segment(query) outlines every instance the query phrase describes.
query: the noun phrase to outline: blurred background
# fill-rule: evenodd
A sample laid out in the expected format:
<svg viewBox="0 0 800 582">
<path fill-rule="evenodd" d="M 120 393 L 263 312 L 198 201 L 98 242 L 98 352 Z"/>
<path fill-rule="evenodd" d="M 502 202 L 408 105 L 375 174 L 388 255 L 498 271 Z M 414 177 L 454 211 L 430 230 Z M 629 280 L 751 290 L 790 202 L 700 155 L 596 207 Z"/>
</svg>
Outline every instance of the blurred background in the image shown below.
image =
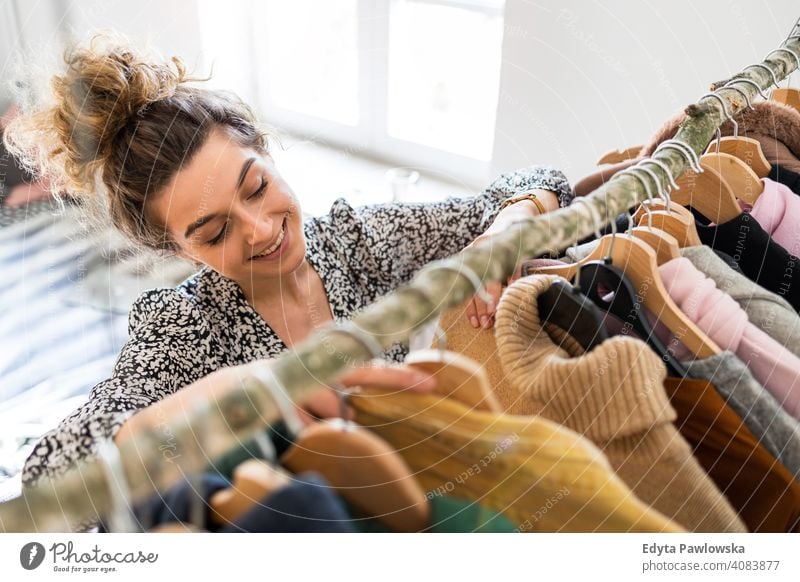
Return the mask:
<svg viewBox="0 0 800 582">
<path fill-rule="evenodd" d="M 272 147 L 280 169 L 310 214 L 325 214 L 334 199 L 342 195 L 355 205 L 394 200 L 432 200 L 480 191 L 500 173 L 531 164 L 550 164 L 562 169 L 573 182 L 590 173 L 603 152 L 642 143 L 666 120 L 707 91 L 708 85 L 758 61 L 780 44 L 798 18 L 797 0 L 626 1 L 622 0 L 169 0 L 0 0 L 0 112 L 14 108 L 14 89 L 54 70 L 65 47 L 101 28 L 121 31 L 138 45 L 154 47 L 165 56 L 179 55 L 197 76 L 212 74 L 210 85 L 238 92 L 283 138 Z M 107 376 L 126 337 L 126 311 L 141 290 L 158 285 L 174 285 L 191 272 L 190 266 L 138 254 L 111 232 L 86 231 L 75 209 L 61 209 L 29 183 L 0 212 L 0 307 L 0 500 L 18 486 L 18 469 L 36 439 L 85 399 L 90 387 Z M 0 187 L 13 170 L 10 160 L 0 159 Z"/>
<path fill-rule="evenodd" d="M 797 17 L 797 3 L 791 0 L 711 0 L 706 2 L 501 0 L 185 0 L 0 0 L 0 63 L 3 71 L 12 72 L 22 53 L 42 66 L 57 57 L 69 41 L 86 38 L 93 29 L 114 28 L 168 56 L 179 55 L 199 74 L 213 73 L 211 84 L 238 92 L 270 123 L 297 137 L 284 145 L 283 169 L 311 212 L 324 212 L 336 195 L 358 193 L 358 203 L 388 199 L 392 193 L 384 169 L 411 166 L 422 174 L 415 187 L 419 194 L 470 191 L 483 187 L 498 173 L 532 163 L 556 164 L 574 181 L 591 171 L 597 158 L 607 150 L 643 142 L 668 117 L 703 94 L 710 83 L 760 59 L 785 37 Z M 0 94 L 0 106 L 9 103 L 9 94 Z"/>
</svg>

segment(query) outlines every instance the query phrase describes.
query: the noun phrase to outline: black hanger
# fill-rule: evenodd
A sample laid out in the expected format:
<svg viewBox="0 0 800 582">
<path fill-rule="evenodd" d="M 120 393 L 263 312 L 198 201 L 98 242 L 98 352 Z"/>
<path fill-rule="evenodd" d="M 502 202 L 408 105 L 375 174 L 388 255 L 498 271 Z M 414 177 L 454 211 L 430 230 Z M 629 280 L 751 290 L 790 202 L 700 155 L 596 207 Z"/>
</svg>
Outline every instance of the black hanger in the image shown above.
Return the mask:
<svg viewBox="0 0 800 582">
<path fill-rule="evenodd" d="M 580 268 L 579 288 L 596 306 L 614 315 L 622 321 L 624 325 L 629 325 L 662 359 L 666 364 L 670 375 L 684 378 L 687 374 L 685 368 L 668 350 L 655 334 L 649 322 L 644 315 L 644 307 L 637 298 L 636 291 L 622 270 L 605 261 L 591 261 Z M 608 302 L 602 296 L 613 291 L 613 298 Z"/>
<path fill-rule="evenodd" d="M 560 279 L 553 282 L 550 288 L 539 296 L 537 302 L 541 320 L 557 326 L 573 337 L 587 352 L 609 337 L 603 325 L 603 313 L 579 289 L 565 280 Z M 529 275 L 529 266 L 523 265 L 523 276 Z"/>
</svg>

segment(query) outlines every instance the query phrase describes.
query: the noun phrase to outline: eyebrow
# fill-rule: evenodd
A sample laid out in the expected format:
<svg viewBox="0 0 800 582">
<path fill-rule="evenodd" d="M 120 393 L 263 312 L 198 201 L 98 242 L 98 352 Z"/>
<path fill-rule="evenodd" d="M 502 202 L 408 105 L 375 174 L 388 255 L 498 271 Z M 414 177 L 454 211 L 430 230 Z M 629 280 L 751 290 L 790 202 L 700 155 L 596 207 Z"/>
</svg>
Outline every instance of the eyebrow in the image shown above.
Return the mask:
<svg viewBox="0 0 800 582">
<path fill-rule="evenodd" d="M 235 190 L 239 190 L 242 185 L 251 166 L 256 161 L 256 157 L 249 157 L 244 163 L 241 170 L 240 174 Z"/>
<path fill-rule="evenodd" d="M 210 222 L 222 216 L 215 213 L 200 218 L 189 225 L 186 230 L 184 236 L 187 239 L 198 229 Z M 246 160 L 242 166 L 235 190 L 238 191 L 242 185 L 250 168 L 256 160 L 256 157 L 251 157 Z"/>
</svg>

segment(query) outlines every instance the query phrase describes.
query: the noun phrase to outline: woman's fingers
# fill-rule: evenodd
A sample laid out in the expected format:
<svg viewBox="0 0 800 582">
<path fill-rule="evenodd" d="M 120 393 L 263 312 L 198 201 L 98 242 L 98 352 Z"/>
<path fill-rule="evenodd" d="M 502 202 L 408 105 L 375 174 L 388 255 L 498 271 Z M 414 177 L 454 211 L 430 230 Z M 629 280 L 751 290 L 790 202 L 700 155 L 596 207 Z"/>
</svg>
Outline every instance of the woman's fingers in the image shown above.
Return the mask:
<svg viewBox="0 0 800 582">
<path fill-rule="evenodd" d="M 339 383 L 345 387 L 366 386 L 396 390 L 409 390 L 417 392 L 428 392 L 435 388 L 435 379 L 430 375 L 406 366 L 377 362 L 355 368 L 340 376 Z M 333 389 L 320 389 L 312 394 L 298 406 L 298 415 L 306 425 L 318 419 L 339 417 L 342 413 L 339 395 Z M 347 418 L 352 420 L 354 416 L 353 410 L 348 407 L 345 412 Z"/>
<path fill-rule="evenodd" d="M 503 288 L 502 284 L 498 283 L 489 283 L 484 288 L 485 294 L 489 296 L 490 300 L 486 301 L 476 294 L 468 303 L 466 311 L 466 315 L 473 327 L 487 329 L 492 327 L 496 310 Z"/>
<path fill-rule="evenodd" d="M 319 419 L 340 417 L 342 411 L 339 397 L 335 391 L 328 389 L 320 389 L 309 396 L 298 408 L 298 414 L 302 422 L 307 425 Z M 348 407 L 345 412 L 347 419 L 351 420 L 355 417 L 352 409 Z"/>
<path fill-rule="evenodd" d="M 469 300 L 466 307 L 465 314 L 472 327 L 477 328 L 481 325 L 480 324 L 478 313 L 478 309 L 476 303 L 478 301 L 477 297 L 473 297 L 473 298 Z"/>
<path fill-rule="evenodd" d="M 492 282 L 485 285 L 484 290 L 491 298 L 491 301 L 485 301 L 477 294 L 470 299 L 466 306 L 465 313 L 466 317 L 474 328 L 491 328 L 494 324 L 494 317 L 505 286 L 499 282 Z M 509 285 L 522 276 L 521 267 L 516 269 L 512 276 L 508 278 L 507 283 Z"/>
<path fill-rule="evenodd" d="M 367 386 L 399 390 L 410 390 L 418 392 L 429 392 L 435 388 L 436 382 L 433 376 L 407 366 L 378 363 L 370 363 L 370 364 L 350 370 L 339 378 L 339 382 L 347 387 L 363 385 Z"/>
</svg>

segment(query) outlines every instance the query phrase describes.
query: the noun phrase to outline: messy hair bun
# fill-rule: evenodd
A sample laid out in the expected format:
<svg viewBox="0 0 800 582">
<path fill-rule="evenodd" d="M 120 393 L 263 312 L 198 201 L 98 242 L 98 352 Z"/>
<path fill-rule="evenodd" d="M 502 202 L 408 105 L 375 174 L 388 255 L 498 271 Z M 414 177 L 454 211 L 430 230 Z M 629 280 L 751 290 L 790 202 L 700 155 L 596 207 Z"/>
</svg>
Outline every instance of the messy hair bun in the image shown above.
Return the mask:
<svg viewBox="0 0 800 582">
<path fill-rule="evenodd" d="M 114 225 L 135 241 L 153 249 L 175 249 L 164 227 L 152 218 L 146 218 L 145 201 L 161 191 L 182 166 L 187 164 L 214 128 L 228 128 L 241 145 L 267 151 L 267 134 L 258 128 L 252 111 L 236 96 L 191 85 L 182 61 L 174 56 L 170 62 L 144 55 L 119 36 L 97 35 L 86 46 L 76 46 L 65 53 L 66 70 L 52 78 L 49 98 L 33 110 L 14 119 L 7 127 L 4 138 L 8 148 L 31 172 L 49 179 L 55 191 L 68 193 L 101 203 Z"/>
</svg>

